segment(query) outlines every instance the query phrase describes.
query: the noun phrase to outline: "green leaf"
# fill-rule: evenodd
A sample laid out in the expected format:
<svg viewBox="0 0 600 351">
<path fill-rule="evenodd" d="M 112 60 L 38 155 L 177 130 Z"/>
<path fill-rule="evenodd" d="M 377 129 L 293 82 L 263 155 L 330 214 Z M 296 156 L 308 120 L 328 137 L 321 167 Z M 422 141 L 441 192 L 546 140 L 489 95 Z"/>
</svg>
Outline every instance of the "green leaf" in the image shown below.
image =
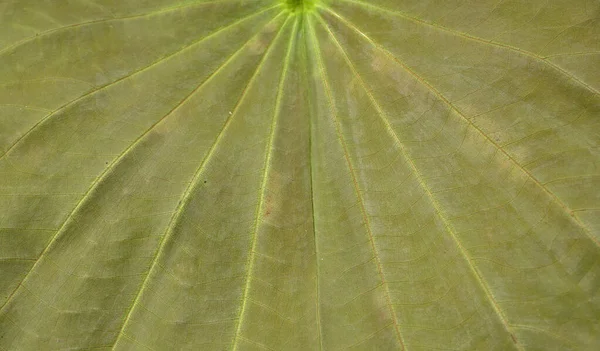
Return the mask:
<svg viewBox="0 0 600 351">
<path fill-rule="evenodd" d="M 308 0 L 74 0 L 66 1 L 0 0 L 0 350 L 544 350 L 600 350 L 600 2 L 587 0 L 524 1 Z"/>
</svg>

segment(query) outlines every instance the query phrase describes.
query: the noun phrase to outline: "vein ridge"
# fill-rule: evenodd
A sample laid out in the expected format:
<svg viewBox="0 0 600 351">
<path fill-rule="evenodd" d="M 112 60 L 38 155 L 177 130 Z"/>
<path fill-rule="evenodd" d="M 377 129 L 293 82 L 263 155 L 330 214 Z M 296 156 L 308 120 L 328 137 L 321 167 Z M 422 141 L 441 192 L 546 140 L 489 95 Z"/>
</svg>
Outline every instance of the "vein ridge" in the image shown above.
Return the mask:
<svg viewBox="0 0 600 351">
<path fill-rule="evenodd" d="M 100 183 L 111 173 L 114 168 L 136 144 L 165 118 L 167 114 L 143 133 L 108 165 L 106 169 L 97 177 L 71 211 L 61 226 L 52 237 L 38 258 L 16 287 L 11 293 L 0 308 L 0 313 L 7 306 L 23 283 L 35 268 L 38 263 L 49 250 L 73 218 L 74 214 L 82 207 Z M 11 147 L 4 154 L 0 155 L 0 160 L 11 151 L 17 143 L 38 126 L 53 115 L 57 111 L 63 108 L 61 107 L 34 126 Z M 116 83 L 116 81 L 89 93 L 73 101 L 77 101 L 85 97 Z M 243 19 L 230 25 L 232 26 L 245 19 Z M 199 42 L 209 37 L 206 37 L 197 42 Z M 210 75 L 205 82 L 212 77 Z M 180 52 L 180 51 L 173 54 L 173 56 Z M 124 77 L 121 80 L 128 78 Z M 218 34 L 216 32 L 212 34 Z"/>
<path fill-rule="evenodd" d="M 174 231 L 175 225 L 179 220 L 191 198 L 194 190 L 198 184 L 205 167 L 215 151 L 237 111 L 239 107 L 246 97 L 246 93 L 254 81 L 264 62 L 269 53 L 273 43 L 277 39 L 274 38 L 263 55 L 252 76 L 246 85 L 232 112 L 227 118 L 222 128 L 216 137 L 209 151 L 201 162 L 190 182 L 184 192 L 178 206 L 173 215 L 165 233 L 162 238 L 159 244 L 149 269 L 128 312 L 112 348 L 114 350 L 121 336 L 127 336 L 125 330 L 136 307 L 147 285 L 148 280 L 156 266 L 165 246 L 172 236 Z M 247 41 L 247 42 L 224 62 L 211 76 L 212 78 L 246 47 L 248 43 L 260 33 L 259 31 Z M 194 90 L 186 99 L 190 97 L 204 85 L 205 81 Z M 263 27 L 265 27 L 275 19 L 279 17 L 283 13 L 280 13 Z M 281 28 L 286 24 L 284 23 Z"/>
<path fill-rule="evenodd" d="M 84 99 L 89 97 L 118 83 L 126 80 L 148 70 L 165 61 L 182 53 L 196 45 L 200 44 L 206 40 L 218 35 L 224 31 L 233 28 L 243 22 L 255 16 L 274 9 L 279 6 L 271 6 L 273 7 L 266 8 L 239 19 L 223 27 L 217 29 L 213 32 L 161 58 L 144 67 L 143 67 L 113 81 L 104 85 L 98 87 L 70 101 L 47 114 L 27 131 L 13 142 L 6 150 L 4 153 L 0 154 L 0 161 L 7 155 L 23 140 L 29 135 L 40 127 L 44 125 L 48 120 L 59 112 L 71 106 Z"/>
<path fill-rule="evenodd" d="M 320 283 L 319 285 L 320 273 L 319 254 L 317 236 L 315 213 L 314 179 L 313 156 L 313 113 L 311 99 L 307 98 L 308 109 L 309 113 L 309 142 L 309 160 L 310 182 L 311 213 L 312 219 L 313 235 L 315 259 L 316 271 L 316 301 L 317 327 L 319 343 L 319 350 L 323 350 L 322 326 L 321 313 L 320 290 Z M 303 71 L 305 79 L 304 83 L 308 86 L 306 79 L 308 76 L 307 62 L 308 40 L 308 36 L 306 32 L 306 26 L 303 26 L 304 45 L 303 56 L 304 60 Z M 302 19 L 303 23 L 307 23 L 308 19 L 305 14 Z"/>
<path fill-rule="evenodd" d="M 328 82 L 325 70 L 322 60 L 321 52 L 318 46 L 314 27 L 312 33 L 314 49 L 316 54 L 321 77 L 326 88 L 330 107 L 339 143 L 343 150 L 347 166 L 351 176 L 356 197 L 360 204 L 360 208 L 364 223 L 366 227 L 369 238 L 370 245 L 373 252 L 376 263 L 379 276 L 385 289 L 386 303 L 389 309 L 393 319 L 393 324 L 396 336 L 402 350 L 406 350 L 405 342 L 399 327 L 396 312 L 393 307 L 388 286 L 386 282 L 381 263 L 368 218 L 354 169 L 350 160 L 345 140 L 340 130 L 339 122 L 337 116 L 337 112 Z"/>
<path fill-rule="evenodd" d="M 421 188 L 425 191 L 437 215 L 441 220 L 446 230 L 451 236 L 458 248 L 461 255 L 469 267 L 474 277 L 485 294 L 503 325 L 509 335 L 515 337 L 508 322 L 504 316 L 490 290 L 488 289 L 487 284 L 479 272 L 474 266 L 466 250 L 462 245 L 453 229 L 443 214 L 437 201 L 429 188 L 423 180 L 421 175 L 413 161 L 409 156 L 404 145 L 392 128 L 388 120 L 386 115 L 377 102 L 371 92 L 367 89 L 366 84 L 356 70 L 347 54 L 325 21 L 319 15 L 319 19 L 330 35 L 343 55 L 345 60 L 369 97 L 370 101 L 377 111 L 378 114 L 384 123 L 388 132 L 394 139 L 404 159 L 406 159 Z M 515 342 L 515 347 L 519 350 L 525 351 L 519 342 Z"/>
<path fill-rule="evenodd" d="M 411 75 L 419 82 L 429 90 L 439 99 L 447 105 L 463 119 L 471 127 L 479 134 L 485 138 L 487 142 L 491 144 L 504 155 L 522 172 L 541 189 L 545 192 L 547 196 L 563 210 L 568 218 L 577 226 L 582 229 L 587 237 L 600 248 L 600 241 L 593 235 L 588 227 L 576 216 L 572 216 L 572 210 L 555 194 L 551 191 L 530 172 L 524 167 L 501 146 L 486 134 L 460 111 L 456 106 L 434 87 L 403 62 L 376 42 L 371 39 L 346 19 L 332 10 L 327 8 L 322 8 L 329 12 L 337 18 L 342 23 L 358 33 L 374 46 L 401 66 L 406 71 Z"/>
<path fill-rule="evenodd" d="M 121 17 L 105 18 L 78 23 L 71 24 L 47 30 L 37 34 L 37 35 L 24 38 L 0 50 L 0 57 L 9 51 L 41 37 L 47 36 L 59 31 L 86 26 L 89 25 L 114 21 L 122 21 L 139 18 L 150 17 L 156 15 L 179 10 L 190 7 L 209 5 L 219 3 L 233 2 L 236 0 L 213 0 L 215 1 L 195 2 L 182 5 L 169 6 L 167 7 L 145 13 Z M 274 7 L 278 7 L 281 5 L 276 5 Z"/>
<path fill-rule="evenodd" d="M 529 57 L 537 61 L 543 62 L 563 75 L 576 82 L 594 94 L 600 96 L 600 92 L 596 89 L 569 72 L 565 70 L 558 65 L 548 60 L 548 57 L 541 56 L 533 52 L 516 47 L 509 44 L 505 44 L 501 42 L 494 41 L 493 39 L 486 39 L 450 28 L 434 22 L 429 22 L 407 14 L 401 11 L 388 9 L 372 4 L 357 0 L 339 0 L 341 1 L 356 4 L 365 7 L 369 7 L 384 12 L 396 15 L 416 23 L 424 25 L 474 41 L 507 49 Z"/>
<path fill-rule="evenodd" d="M 267 152 L 265 156 L 263 176 L 259 191 L 259 199 L 256 210 L 255 219 L 255 223 L 252 235 L 252 241 L 247 264 L 246 281 L 243 292 L 242 303 L 240 310 L 232 346 L 233 351 L 237 350 L 238 346 L 238 340 L 241 339 L 251 343 L 255 342 L 241 335 L 241 328 L 246 310 L 246 303 L 249 299 L 248 295 L 256 250 L 258 232 L 264 199 L 264 193 L 269 173 L 269 169 L 272 152 L 272 145 L 275 135 L 281 102 L 282 88 L 286 77 L 289 64 L 292 45 L 295 41 L 291 39 L 288 46 L 286 54 L 285 63 L 281 73 L 278 89 L 271 125 L 270 133 L 268 143 L 266 148 Z M 293 26 L 292 35 L 295 33 L 298 23 L 298 19 L 296 19 Z M 285 22 L 273 42 L 277 40 L 286 24 Z M 287 22 L 292 15 L 288 15 L 286 22 Z"/>
</svg>

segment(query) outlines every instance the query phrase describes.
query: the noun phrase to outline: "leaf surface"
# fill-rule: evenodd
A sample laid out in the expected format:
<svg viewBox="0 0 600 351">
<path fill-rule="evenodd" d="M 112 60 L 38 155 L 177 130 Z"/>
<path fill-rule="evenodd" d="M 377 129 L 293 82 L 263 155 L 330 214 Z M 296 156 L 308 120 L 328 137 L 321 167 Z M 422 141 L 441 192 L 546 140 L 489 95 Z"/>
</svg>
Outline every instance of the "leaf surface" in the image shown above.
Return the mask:
<svg viewBox="0 0 600 351">
<path fill-rule="evenodd" d="M 530 1 L 260 0 L 174 1 L 168 0 L 51 2 L 3 0 L 0 6 L 0 350 L 222 350 L 597 350 L 600 345 L 600 56 L 600 4 L 596 1 Z"/>
</svg>

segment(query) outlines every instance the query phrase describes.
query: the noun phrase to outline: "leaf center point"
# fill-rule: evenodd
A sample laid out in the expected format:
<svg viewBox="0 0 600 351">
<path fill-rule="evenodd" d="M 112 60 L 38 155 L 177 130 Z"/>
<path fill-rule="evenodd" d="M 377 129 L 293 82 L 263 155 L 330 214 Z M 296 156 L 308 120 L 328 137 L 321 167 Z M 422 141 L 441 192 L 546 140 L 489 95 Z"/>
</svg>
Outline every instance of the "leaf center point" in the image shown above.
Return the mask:
<svg viewBox="0 0 600 351">
<path fill-rule="evenodd" d="M 295 13 L 299 13 L 307 11 L 312 9 L 316 0 L 283 0 L 283 2 L 285 6 L 290 12 Z"/>
</svg>

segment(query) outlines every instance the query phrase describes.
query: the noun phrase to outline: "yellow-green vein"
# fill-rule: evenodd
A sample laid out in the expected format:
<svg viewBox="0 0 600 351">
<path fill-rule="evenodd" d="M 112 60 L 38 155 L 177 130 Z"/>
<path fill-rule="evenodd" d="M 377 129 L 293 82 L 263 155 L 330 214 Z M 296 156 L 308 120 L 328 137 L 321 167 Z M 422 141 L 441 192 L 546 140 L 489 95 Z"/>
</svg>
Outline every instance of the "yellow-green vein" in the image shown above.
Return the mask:
<svg viewBox="0 0 600 351">
<path fill-rule="evenodd" d="M 239 19 L 230 24 L 220 28 L 208 35 L 192 42 L 180 49 L 151 63 L 151 64 L 121 77 L 116 80 L 96 88 L 62 105 L 49 113 L 45 116 L 11 144 L 4 153 L 0 154 L 0 160 L 8 154 L 24 139 L 33 132 L 43 125 L 55 115 L 59 112 L 75 104 L 84 99 L 92 96 L 99 92 L 108 88 L 118 83 L 126 80 L 144 72 L 167 60 L 180 54 L 205 41 L 222 33 L 227 30 L 232 28 L 255 16 L 262 14 L 268 11 L 273 10 L 280 6 L 272 6 Z"/>
<path fill-rule="evenodd" d="M 273 46 L 289 19 L 289 15 L 280 27 L 276 36 L 269 44 L 254 72 L 252 76 L 244 88 L 242 93 L 231 113 L 227 118 L 223 126 L 216 137 L 209 151 L 201 162 L 190 182 L 185 190 L 179 203 L 162 238 L 154 255 L 150 268 L 146 274 L 144 279 L 128 312 L 120 330 L 115 340 L 114 348 L 117 344 L 121 335 L 125 335 L 125 330 L 133 312 L 145 290 L 149 278 L 156 267 L 158 262 L 158 258 L 162 255 L 163 250 L 174 232 L 175 225 L 180 219 L 187 205 L 188 204 L 208 162 L 212 157 L 224 135 L 233 118 L 237 113 L 239 107 L 247 95 L 247 92 L 254 82 Z M 224 64 L 220 68 L 224 67 L 247 45 L 244 45 Z M 282 12 L 274 18 L 277 18 L 283 14 Z"/>
<path fill-rule="evenodd" d="M 396 62 L 407 72 L 436 96 L 440 100 L 448 106 L 459 115 L 462 119 L 488 142 L 503 154 L 522 172 L 549 196 L 566 214 L 574 224 L 582 229 L 585 234 L 596 246 L 600 247 L 600 242 L 591 232 L 584 223 L 580 221 L 578 217 L 571 215 L 572 211 L 562 200 L 545 186 L 530 172 L 524 167 L 509 153 L 492 138 L 485 134 L 483 130 L 466 117 L 455 105 L 433 86 L 411 68 L 368 36 L 342 16 L 330 9 L 323 8 L 337 18 L 348 27 L 359 34 L 364 38 L 372 45 Z"/>
<path fill-rule="evenodd" d="M 393 324 L 396 336 L 402 350 L 406 349 L 404 340 L 398 324 L 398 319 L 392 304 L 390 292 L 386 281 L 381 262 L 371 228 L 370 223 L 359 187 L 356 175 L 348 154 L 346 143 L 343 135 L 341 131 L 334 100 L 331 94 L 331 90 L 327 78 L 324 65 L 323 65 L 321 52 L 318 46 L 318 40 L 314 29 L 311 24 L 311 31 L 316 59 L 326 92 L 331 110 L 332 118 L 340 145 L 343 149 L 345 160 L 351 176 L 355 193 L 358 201 L 363 219 L 369 238 L 370 245 L 374 255 L 379 276 L 384 286 L 386 301 L 393 319 Z"/>
<path fill-rule="evenodd" d="M 54 243 L 72 222 L 75 214 L 84 206 L 98 187 L 112 172 L 115 168 L 124 158 L 132 150 L 155 128 L 178 108 L 191 98 L 194 94 L 199 89 L 210 80 L 238 54 L 245 46 L 245 45 L 235 52 L 219 67 L 193 90 L 188 94 L 172 109 L 166 114 L 147 129 L 139 136 L 112 161 L 106 168 L 92 183 L 88 189 L 69 214 L 61 226 L 52 237 L 42 252 L 35 261 L 35 262 L 25 275 L 0 308 L 0 313 L 8 305 L 16 293 L 26 280 L 31 273 L 33 272 L 47 252 L 51 249 Z M 252 38 L 247 41 L 250 42 Z"/>
<path fill-rule="evenodd" d="M 269 139 L 266 148 L 266 155 L 265 155 L 263 176 L 259 190 L 259 198 L 255 216 L 255 222 L 252 234 L 250 251 L 248 257 L 246 276 L 246 280 L 243 292 L 240 310 L 233 342 L 232 350 L 237 350 L 238 344 L 238 340 L 242 337 L 241 333 L 241 329 L 246 311 L 247 307 L 248 295 L 252 277 L 252 273 L 255 260 L 255 255 L 258 236 L 258 232 L 260 223 L 260 217 L 263 211 L 264 198 L 264 194 L 268 177 L 272 154 L 273 142 L 276 131 L 278 117 L 281 105 L 282 91 L 288 68 L 292 49 L 294 42 L 294 35 L 297 29 L 298 23 L 298 17 L 296 17 L 293 27 L 287 50 L 283 68 L 281 73 L 270 130 Z"/>
<path fill-rule="evenodd" d="M 180 5 L 166 7 L 158 10 L 136 15 L 114 18 L 107 18 L 72 24 L 47 30 L 37 34 L 18 41 L 0 50 L 0 57 L 7 52 L 18 47 L 23 45 L 36 39 L 40 39 L 46 36 L 62 30 L 68 30 L 94 24 L 117 21 L 123 21 L 127 20 L 147 17 L 175 11 L 190 7 L 209 5 L 219 3 L 233 2 L 237 0 L 215 0 L 217 1 L 196 2 Z M 279 4 L 272 7 L 279 7 L 282 5 Z"/>
<path fill-rule="evenodd" d="M 345 2 L 352 3 L 377 10 L 389 14 L 404 18 L 413 22 L 428 26 L 467 39 L 485 44 L 503 48 L 516 52 L 542 62 L 568 78 L 576 82 L 594 94 L 600 96 L 600 91 L 591 86 L 547 59 L 547 57 L 541 56 L 533 52 L 522 49 L 508 44 L 486 39 L 465 33 L 433 22 L 429 22 L 407 14 L 403 12 L 383 8 L 376 5 L 355 0 L 339 0 Z"/>
<path fill-rule="evenodd" d="M 319 260 L 320 256 L 318 246 L 315 213 L 314 175 L 313 158 L 313 146 L 314 134 L 313 122 L 314 114 L 312 108 L 310 95 L 307 99 L 307 108 L 309 116 L 308 120 L 309 130 L 309 138 L 308 142 L 309 154 L 309 163 L 310 185 L 311 211 L 314 247 L 316 275 L 315 281 L 316 285 L 316 301 L 315 301 L 317 329 L 319 342 L 319 349 L 323 351 L 323 344 L 321 319 L 320 286 L 320 267 Z M 305 24 L 308 20 L 307 15 L 303 14 L 302 21 L 303 25 L 302 27 L 303 43 L 302 58 L 303 62 L 302 69 L 304 76 L 303 84 L 308 87 L 308 52 L 308 36 L 306 32 L 307 27 Z"/>
<path fill-rule="evenodd" d="M 403 157 L 408 163 L 420 186 L 426 193 L 436 213 L 443 223 L 445 229 L 451 236 L 457 246 L 462 257 L 469 267 L 473 275 L 488 299 L 491 305 L 507 332 L 511 337 L 515 338 L 509 324 L 484 280 L 477 269 L 473 264 L 466 250 L 458 238 L 456 234 L 441 210 L 440 206 L 430 189 L 424 181 L 416 165 L 408 153 L 403 143 L 393 129 L 385 113 L 376 100 L 355 68 L 349 57 L 325 21 L 318 15 L 319 19 L 340 51 L 349 67 L 368 96 L 370 101 L 385 125 L 388 133 L 394 140 Z M 515 341 L 515 347 L 519 350 L 524 350 L 518 341 Z"/>
</svg>

